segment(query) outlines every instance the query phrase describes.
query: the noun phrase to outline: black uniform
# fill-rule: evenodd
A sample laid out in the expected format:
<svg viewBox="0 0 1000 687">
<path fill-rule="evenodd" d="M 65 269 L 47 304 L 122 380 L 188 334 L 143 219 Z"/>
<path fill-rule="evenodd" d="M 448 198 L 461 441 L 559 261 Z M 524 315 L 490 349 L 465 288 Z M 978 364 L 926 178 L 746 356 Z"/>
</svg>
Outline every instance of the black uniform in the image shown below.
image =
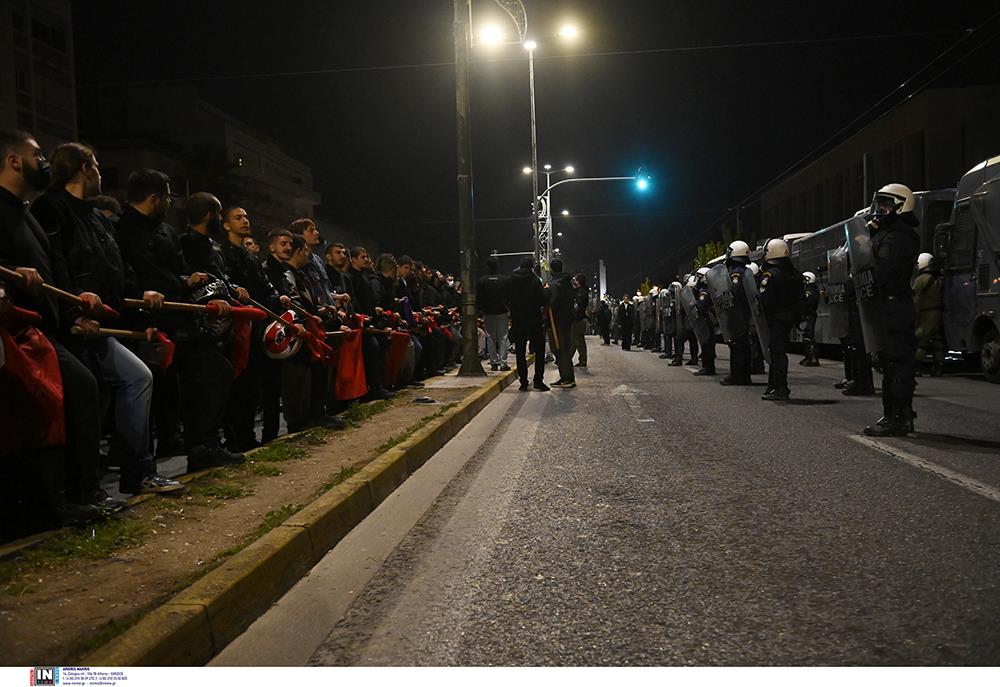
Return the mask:
<svg viewBox="0 0 1000 687">
<path fill-rule="evenodd" d="M 751 359 L 749 333 L 749 328 L 746 333 L 727 343 L 730 350 L 730 374 L 719 382 L 725 385 L 749 385 L 751 381 Z M 744 321 L 749 322 L 751 316 L 749 303 L 742 280 L 746 278 L 747 264 L 731 259 L 726 262 L 736 302 L 736 307 L 742 314 Z"/>
<path fill-rule="evenodd" d="M 759 286 L 761 302 L 768 324 L 770 357 L 768 387 L 766 396 L 787 398 L 789 391 L 787 379 L 788 368 L 787 351 L 790 332 L 795 325 L 801 311 L 802 291 L 802 276 L 794 267 L 788 257 L 766 262 Z"/>
<path fill-rule="evenodd" d="M 530 267 L 519 267 L 511 273 L 508 284 L 511 324 L 509 336 L 515 347 L 516 365 L 522 388 L 526 388 L 528 383 L 526 353 L 529 342 L 535 354 L 533 383 L 537 386 L 544 384 L 545 348 L 542 321 L 542 309 L 544 302 L 544 295 L 541 282 Z"/>
<path fill-rule="evenodd" d="M 572 359 L 571 331 L 574 313 L 574 292 L 571 275 L 564 273 L 552 273 L 549 285 L 549 305 L 555 325 L 555 329 L 558 340 L 558 346 L 553 346 L 559 371 L 560 382 L 575 382 L 575 376 Z"/>
<path fill-rule="evenodd" d="M 916 314 L 910 280 L 919 250 L 919 237 L 912 227 L 917 223 L 910 212 L 895 221 L 882 226 L 873 232 L 872 245 L 875 262 L 875 280 L 887 336 L 887 347 L 878 353 L 883 373 L 883 397 L 884 417 L 907 427 L 911 427 L 913 417 L 912 402 L 915 386 L 915 366 L 916 344 L 915 328 Z"/>
<path fill-rule="evenodd" d="M 818 366 L 819 364 L 816 353 L 815 337 L 815 327 L 820 296 L 819 289 L 816 284 L 804 284 L 804 328 L 802 334 L 805 356 L 800 362 L 801 365 L 810 366 Z"/>
<path fill-rule="evenodd" d="M 704 278 L 699 276 L 698 282 L 694 289 L 698 309 L 702 316 L 708 322 L 709 336 L 708 340 L 702 348 L 701 353 L 701 368 L 694 374 L 710 376 L 716 374 L 715 364 L 716 356 L 716 347 L 719 337 L 716 332 L 717 326 L 716 317 L 710 296 Z"/>
</svg>

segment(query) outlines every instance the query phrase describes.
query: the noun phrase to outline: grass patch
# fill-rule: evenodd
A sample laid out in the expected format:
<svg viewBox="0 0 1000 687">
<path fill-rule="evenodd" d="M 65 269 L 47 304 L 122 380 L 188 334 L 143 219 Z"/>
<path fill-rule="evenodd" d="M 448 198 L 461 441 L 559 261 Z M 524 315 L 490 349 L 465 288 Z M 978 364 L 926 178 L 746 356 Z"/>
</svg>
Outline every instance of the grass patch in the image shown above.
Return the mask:
<svg viewBox="0 0 1000 687">
<path fill-rule="evenodd" d="M 262 463 L 250 462 L 245 465 L 246 471 L 253 475 L 269 477 L 278 476 L 282 474 L 282 470 L 277 466 L 272 463 Z"/>
<path fill-rule="evenodd" d="M 374 416 L 388 409 L 391 405 L 389 401 L 383 400 L 378 400 L 366 403 L 361 403 L 355 402 L 350 404 L 342 416 L 349 423 L 353 425 L 357 425 Z"/>
<path fill-rule="evenodd" d="M 0 585 L 5 593 L 20 595 L 31 591 L 31 584 L 22 583 L 19 578 L 28 571 L 54 566 L 75 559 L 103 559 L 122 549 L 140 545 L 152 527 L 148 522 L 127 517 L 119 517 L 81 529 L 68 529 L 60 532 L 37 547 L 25 550 L 17 559 L 0 563 Z"/>
<path fill-rule="evenodd" d="M 308 452 L 305 448 L 288 443 L 272 443 L 266 447 L 252 454 L 250 460 L 255 463 L 274 463 L 300 459 L 307 456 Z"/>
<path fill-rule="evenodd" d="M 458 404 L 455 403 L 449 403 L 433 414 L 422 419 L 399 435 L 392 435 L 384 442 L 375 449 L 375 454 L 381 454 L 393 448 L 407 439 L 432 421 L 440 417 L 446 412 Z"/>
<path fill-rule="evenodd" d="M 356 466 L 345 466 L 334 476 L 320 487 L 316 495 L 322 494 L 339 485 L 358 472 L 359 472 L 360 468 Z"/>
<path fill-rule="evenodd" d="M 304 445 L 318 446 L 326 444 L 336 431 L 331 429 L 323 428 L 314 428 L 304 432 L 293 440 L 293 443 Z"/>
<path fill-rule="evenodd" d="M 231 480 L 213 480 L 189 485 L 188 494 L 195 496 L 202 496 L 214 499 L 227 500 L 231 500 L 245 497 L 254 493 L 253 488 Z"/>
<path fill-rule="evenodd" d="M 264 516 L 264 520 L 253 536 L 253 540 L 259 538 L 267 533 L 282 523 L 302 507 L 294 504 L 287 504 L 276 510 L 270 511 Z"/>
</svg>

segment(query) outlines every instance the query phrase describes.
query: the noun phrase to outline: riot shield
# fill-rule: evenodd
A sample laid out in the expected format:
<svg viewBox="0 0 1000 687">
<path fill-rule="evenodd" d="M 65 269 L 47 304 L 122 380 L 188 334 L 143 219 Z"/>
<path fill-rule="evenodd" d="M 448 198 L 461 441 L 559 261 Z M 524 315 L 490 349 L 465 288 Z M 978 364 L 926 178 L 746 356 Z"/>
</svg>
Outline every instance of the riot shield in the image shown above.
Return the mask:
<svg viewBox="0 0 1000 687">
<path fill-rule="evenodd" d="M 671 301 L 673 309 L 673 317 L 675 318 L 676 326 L 679 328 L 683 328 L 683 309 L 680 300 L 680 293 L 681 289 L 678 285 L 671 284 L 670 289 Z"/>
<path fill-rule="evenodd" d="M 762 306 L 756 280 L 754 276 L 748 272 L 744 276 L 742 281 L 750 308 L 751 318 L 755 327 L 760 344 L 764 360 L 770 364 L 769 336 L 769 330 Z"/>
<path fill-rule="evenodd" d="M 871 238 L 866 222 L 860 217 L 854 217 L 845 224 L 848 241 L 848 247 L 855 291 L 865 345 L 869 353 L 877 353 L 885 349 L 887 344 L 887 336 L 880 298 L 875 279 L 875 260 Z"/>
<path fill-rule="evenodd" d="M 725 342 L 730 343 L 748 333 L 748 325 L 745 313 L 740 309 L 729 271 L 725 265 L 720 263 L 712 267 L 707 273 L 706 277 L 708 292 L 713 304 L 718 320 L 720 329 Z"/>
<path fill-rule="evenodd" d="M 711 329 L 708 320 L 699 311 L 696 298 L 692 289 L 690 286 L 684 285 L 681 290 L 680 297 L 681 304 L 689 322 L 701 347 L 706 347 L 711 337 Z"/>
<path fill-rule="evenodd" d="M 844 246 L 828 252 L 828 282 L 826 288 L 829 316 L 830 334 L 838 340 L 849 335 L 849 309 L 846 291 L 849 280 L 850 267 L 848 253 Z"/>
</svg>

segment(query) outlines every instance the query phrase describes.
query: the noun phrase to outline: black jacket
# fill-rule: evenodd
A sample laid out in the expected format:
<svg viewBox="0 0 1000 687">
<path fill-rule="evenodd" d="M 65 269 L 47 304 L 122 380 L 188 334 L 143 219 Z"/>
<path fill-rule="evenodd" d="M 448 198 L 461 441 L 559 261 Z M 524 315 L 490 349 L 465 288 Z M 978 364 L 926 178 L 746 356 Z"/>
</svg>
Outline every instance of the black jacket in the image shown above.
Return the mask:
<svg viewBox="0 0 1000 687">
<path fill-rule="evenodd" d="M 369 275 L 356 269 L 353 266 L 348 269 L 348 274 L 351 280 L 353 289 L 353 299 L 356 312 L 370 317 L 374 316 L 375 304 L 375 295 L 372 288 Z"/>
<path fill-rule="evenodd" d="M 511 320 L 515 325 L 519 323 L 523 326 L 535 326 L 540 324 L 542 316 L 541 309 L 545 302 L 544 294 L 541 282 L 531 269 L 519 267 L 509 276 L 508 287 Z"/>
<path fill-rule="evenodd" d="M 553 273 L 549 285 L 549 304 L 557 327 L 569 327 L 574 319 L 574 308 L 572 279 L 571 275 L 564 273 Z"/>
<path fill-rule="evenodd" d="M 267 274 L 263 264 L 241 245 L 236 245 L 227 240 L 221 244 L 221 252 L 231 279 L 234 283 L 245 288 L 253 299 L 275 312 L 281 311 L 282 307 L 278 299 L 278 293 Z"/>
<path fill-rule="evenodd" d="M 912 298 L 911 279 L 919 250 L 919 235 L 900 219 L 893 223 L 874 232 L 872 239 L 872 246 L 875 262 L 875 276 L 877 293 L 882 299 L 891 298 Z"/>
<path fill-rule="evenodd" d="M 766 263 L 760 281 L 759 288 L 761 305 L 768 319 L 777 318 L 786 318 L 793 319 L 802 314 L 804 295 L 802 276 L 794 267 L 789 258 L 781 258 L 772 262 Z"/>
<path fill-rule="evenodd" d="M 190 293 L 185 281 L 193 272 L 185 259 L 178 232 L 172 226 L 144 215 L 127 204 L 116 228 L 117 241 L 124 260 L 133 270 L 140 291 L 151 290 L 160 292 L 170 301 L 185 301 Z"/>
<path fill-rule="evenodd" d="M 476 288 L 476 297 L 478 310 L 486 315 L 498 315 L 507 313 L 510 299 L 508 277 L 492 273 L 481 276 L 477 281 Z"/>
<path fill-rule="evenodd" d="M 289 266 L 277 259 L 273 255 L 269 255 L 266 260 L 264 267 L 266 275 L 278 294 L 285 296 L 292 297 L 296 296 L 295 287 L 292 277 L 289 272 Z"/>
<path fill-rule="evenodd" d="M 102 214 L 85 201 L 77 198 L 64 189 L 47 191 L 33 203 L 32 213 L 45 231 L 50 243 L 49 253 L 58 273 L 65 273 L 69 291 L 75 293 L 90 292 L 95 293 L 112 308 L 120 309 L 124 297 L 141 297 L 132 271 L 125 266 L 110 223 Z"/>
<path fill-rule="evenodd" d="M 617 313 L 617 323 L 622 330 L 632 331 L 633 327 L 633 322 L 635 314 L 635 306 L 630 300 L 628 301 L 624 301 L 619 305 Z"/>
<path fill-rule="evenodd" d="M 587 311 L 589 307 L 589 297 L 587 287 L 576 287 L 573 291 L 573 320 L 585 320 L 588 316 Z"/>
<path fill-rule="evenodd" d="M 386 277 L 381 274 L 377 274 L 370 279 L 370 283 L 374 298 L 375 307 L 379 307 L 385 310 L 396 312 L 398 308 L 395 301 L 396 285 L 396 280 L 391 277 Z"/>
<path fill-rule="evenodd" d="M 68 286 L 64 279 L 57 279 L 49 255 L 50 246 L 46 234 L 30 212 L 28 206 L 4 188 L 0 188 L 0 264 L 8 268 L 27 267 L 36 269 L 46 283 L 63 288 Z M 62 326 L 67 326 L 82 313 L 78 308 L 57 300 L 43 291 L 32 293 L 22 290 L 16 280 L 5 280 L 16 305 L 39 313 L 43 319 L 42 330 L 49 334 L 56 335 Z"/>
</svg>

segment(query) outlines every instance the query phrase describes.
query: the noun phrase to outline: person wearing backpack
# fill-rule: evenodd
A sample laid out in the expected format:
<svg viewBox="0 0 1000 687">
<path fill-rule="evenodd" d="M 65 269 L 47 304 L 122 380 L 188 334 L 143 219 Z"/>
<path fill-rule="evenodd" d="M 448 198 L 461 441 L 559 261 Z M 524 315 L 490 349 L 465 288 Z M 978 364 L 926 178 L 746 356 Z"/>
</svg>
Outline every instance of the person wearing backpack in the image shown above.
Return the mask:
<svg viewBox="0 0 1000 687">
<path fill-rule="evenodd" d="M 770 357 L 768 388 L 761 398 L 770 401 L 784 401 L 789 399 L 787 349 L 791 330 L 805 315 L 806 307 L 802 276 L 794 267 L 789 257 L 789 246 L 783 239 L 771 239 L 765 244 L 764 253 L 765 263 L 759 286 L 760 299 L 768 325 Z"/>
</svg>

